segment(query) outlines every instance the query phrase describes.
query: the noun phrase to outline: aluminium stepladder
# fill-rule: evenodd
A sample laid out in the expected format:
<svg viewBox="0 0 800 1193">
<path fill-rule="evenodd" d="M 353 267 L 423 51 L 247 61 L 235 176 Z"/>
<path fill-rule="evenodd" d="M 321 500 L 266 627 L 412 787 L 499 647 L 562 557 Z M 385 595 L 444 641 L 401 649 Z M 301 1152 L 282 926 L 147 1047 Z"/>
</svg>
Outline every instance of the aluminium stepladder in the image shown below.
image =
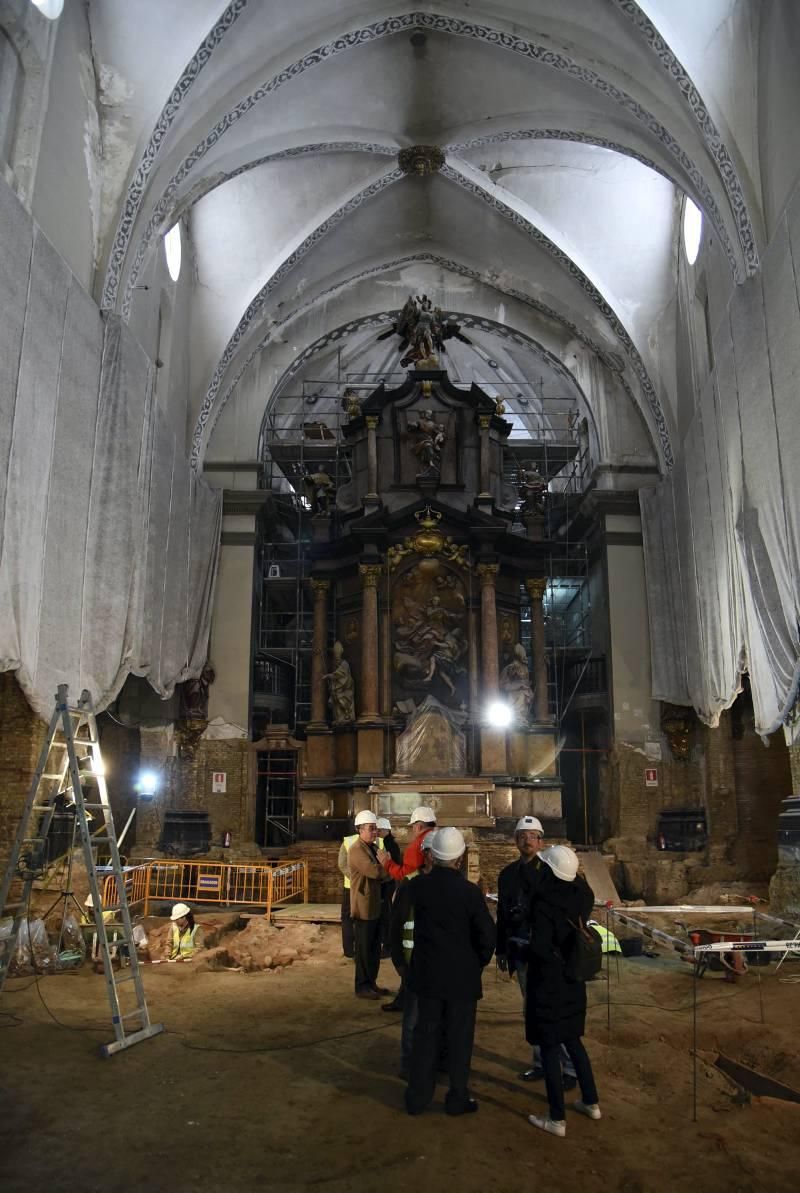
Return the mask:
<svg viewBox="0 0 800 1193">
<path fill-rule="evenodd" d="M 89 693 L 84 691 L 77 705 L 69 705 L 67 685 L 59 685 L 51 718 L 0 891 L 0 916 L 13 913 L 13 926 L 0 962 L 0 992 L 5 982 L 22 925 L 28 917 L 33 882 L 42 877 L 47 859 L 47 839 L 55 811 L 67 794 L 74 803 L 75 827 L 79 830 L 93 908 L 99 952 L 102 959 L 115 1040 L 101 1047 L 101 1055 L 109 1056 L 163 1031 L 163 1024 L 151 1024 L 142 981 L 100 750 L 96 720 Z M 112 907 L 102 907 L 102 887 L 91 845 L 103 845 L 110 857 L 115 893 Z M 118 950 L 125 945 L 131 965 L 115 974 L 110 950 Z M 7 901 L 15 877 L 23 883 L 20 900 L 9 905 Z M 88 813 L 99 813 L 100 827 L 91 837 Z M 112 912 L 115 922 L 106 922 L 103 915 Z M 108 934 L 117 936 L 112 946 Z"/>
</svg>

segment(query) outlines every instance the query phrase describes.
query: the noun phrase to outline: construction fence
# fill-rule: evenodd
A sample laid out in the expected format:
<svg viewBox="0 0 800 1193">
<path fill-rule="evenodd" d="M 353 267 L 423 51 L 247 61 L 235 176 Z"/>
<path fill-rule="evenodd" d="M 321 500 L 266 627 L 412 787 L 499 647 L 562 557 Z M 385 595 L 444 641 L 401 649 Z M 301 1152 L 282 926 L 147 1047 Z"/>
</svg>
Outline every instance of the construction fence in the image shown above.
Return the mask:
<svg viewBox="0 0 800 1193">
<path fill-rule="evenodd" d="M 249 906 L 263 908 L 265 916 L 271 915 L 272 908 L 293 901 L 308 902 L 308 871 L 306 861 L 283 860 L 279 862 L 237 863 L 201 861 L 154 860 L 123 869 L 125 893 L 129 907 L 148 915 L 156 904 L 182 902 L 192 905 Z M 104 907 L 117 907 L 118 900 L 113 873 L 109 874 L 103 882 L 102 899 Z"/>
</svg>

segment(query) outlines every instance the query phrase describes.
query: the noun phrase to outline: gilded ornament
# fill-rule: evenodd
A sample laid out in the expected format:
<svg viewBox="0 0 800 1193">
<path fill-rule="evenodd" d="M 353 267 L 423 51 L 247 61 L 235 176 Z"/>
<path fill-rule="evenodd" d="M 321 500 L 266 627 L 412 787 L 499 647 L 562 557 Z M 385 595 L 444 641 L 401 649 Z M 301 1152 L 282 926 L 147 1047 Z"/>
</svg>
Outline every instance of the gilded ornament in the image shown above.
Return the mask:
<svg viewBox="0 0 800 1193">
<path fill-rule="evenodd" d="M 375 565 L 359 564 L 359 570 L 363 588 L 376 588 L 378 584 L 382 570 L 381 565 Z"/>
<path fill-rule="evenodd" d="M 416 555 L 428 558 L 438 555 L 461 566 L 466 566 L 468 546 L 456 544 L 451 536 L 444 536 L 437 527 L 443 515 L 427 506 L 423 510 L 417 511 L 415 517 L 421 528 L 414 536 L 407 538 L 400 544 L 390 547 L 387 552 L 387 559 L 389 570 L 394 570 L 401 559 L 409 555 Z"/>
<path fill-rule="evenodd" d="M 428 145 L 415 145 L 401 150 L 398 155 L 398 165 L 404 174 L 422 177 L 431 175 L 439 171 L 445 165 L 445 156 L 443 152 L 438 146 Z"/>
<path fill-rule="evenodd" d="M 538 578 L 536 579 L 526 579 L 525 586 L 527 591 L 532 600 L 537 601 L 542 601 L 548 582 L 546 578 Z"/>
</svg>

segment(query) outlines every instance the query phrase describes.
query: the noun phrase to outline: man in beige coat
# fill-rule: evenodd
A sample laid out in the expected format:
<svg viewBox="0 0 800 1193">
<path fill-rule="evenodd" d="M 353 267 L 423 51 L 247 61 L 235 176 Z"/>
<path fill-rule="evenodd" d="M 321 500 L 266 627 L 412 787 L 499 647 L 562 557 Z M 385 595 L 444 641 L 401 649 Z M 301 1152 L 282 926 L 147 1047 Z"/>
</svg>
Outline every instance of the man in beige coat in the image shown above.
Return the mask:
<svg viewBox="0 0 800 1193">
<path fill-rule="evenodd" d="M 375 1001 L 391 992 L 377 986 L 381 946 L 382 883 L 392 881 L 378 858 L 376 843 L 378 835 L 377 818 L 371 811 L 362 811 L 355 816 L 354 824 L 359 836 L 348 851 L 348 866 L 350 878 L 350 904 L 354 930 L 355 958 L 355 993 L 357 997 Z"/>
</svg>

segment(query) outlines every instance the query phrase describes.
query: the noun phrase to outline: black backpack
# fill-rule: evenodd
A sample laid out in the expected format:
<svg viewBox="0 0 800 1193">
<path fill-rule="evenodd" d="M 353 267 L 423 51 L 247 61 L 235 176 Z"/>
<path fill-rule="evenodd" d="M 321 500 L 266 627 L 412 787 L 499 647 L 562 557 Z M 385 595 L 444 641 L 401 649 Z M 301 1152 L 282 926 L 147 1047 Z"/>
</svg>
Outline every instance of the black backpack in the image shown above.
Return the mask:
<svg viewBox="0 0 800 1193">
<path fill-rule="evenodd" d="M 602 938 L 595 928 L 584 923 L 582 918 L 578 917 L 577 925 L 571 920 L 567 921 L 574 930 L 573 940 L 561 950 L 564 962 L 564 973 L 567 980 L 573 982 L 586 982 L 595 978 L 602 971 L 603 951 L 603 943 Z"/>
</svg>

